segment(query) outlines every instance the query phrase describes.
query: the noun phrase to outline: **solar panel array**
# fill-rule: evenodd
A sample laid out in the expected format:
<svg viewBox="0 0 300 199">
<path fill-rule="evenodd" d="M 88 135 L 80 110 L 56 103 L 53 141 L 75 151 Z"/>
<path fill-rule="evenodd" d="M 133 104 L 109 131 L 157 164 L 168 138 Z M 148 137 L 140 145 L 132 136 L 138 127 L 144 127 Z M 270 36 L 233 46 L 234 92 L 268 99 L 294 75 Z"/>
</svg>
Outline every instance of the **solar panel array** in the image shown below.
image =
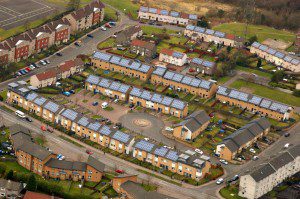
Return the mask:
<svg viewBox="0 0 300 199">
<path fill-rule="evenodd" d="M 152 72 L 154 73 L 151 73 L 159 76 L 163 76 L 165 73 L 167 69 L 168 68 L 158 66 L 159 67 L 155 67 L 157 68 Z"/>
<path fill-rule="evenodd" d="M 170 150 L 165 157 L 168 159 L 172 160 L 173 161 L 177 161 L 178 159 L 178 153 L 175 151 Z"/>
<path fill-rule="evenodd" d="M 69 109 L 66 109 L 61 115 L 68 119 L 71 119 L 69 120 L 74 121 L 78 115 L 78 113 L 73 110 Z"/>
<path fill-rule="evenodd" d="M 253 104 L 263 108 L 278 112 L 283 114 L 287 112 L 289 110 L 289 106 L 281 103 L 270 100 L 271 99 L 264 98 L 250 94 L 225 87 L 219 86 L 217 92 L 217 94 L 229 97 L 235 99 Z"/>
<path fill-rule="evenodd" d="M 201 64 L 204 64 L 202 65 L 210 68 L 214 66 L 214 63 L 213 62 L 205 61 Z"/>
<path fill-rule="evenodd" d="M 40 98 L 36 98 L 34 101 L 34 103 L 40 106 L 44 104 L 47 100 L 47 99 L 43 97 L 38 97 Z"/>
<path fill-rule="evenodd" d="M 31 92 L 27 94 L 26 99 L 30 101 L 33 101 L 37 96 L 38 98 L 38 94 L 34 93 L 35 92 Z"/>
<path fill-rule="evenodd" d="M 196 26 L 195 31 L 199 33 L 204 33 L 206 29 L 201 27 L 197 27 Z"/>
<path fill-rule="evenodd" d="M 193 20 L 197 20 L 198 18 L 198 16 L 194 14 L 189 14 L 189 19 Z"/>
<path fill-rule="evenodd" d="M 142 12 L 148 12 L 149 8 L 148 10 L 148 7 L 145 7 L 141 6 L 139 10 Z"/>
<path fill-rule="evenodd" d="M 177 58 L 181 58 L 185 55 L 183 53 L 177 52 L 173 52 L 172 56 Z"/>
<path fill-rule="evenodd" d="M 107 136 L 111 134 L 112 131 L 111 130 L 108 126 L 104 125 L 99 131 L 100 133 Z"/>
<path fill-rule="evenodd" d="M 98 131 L 101 126 L 102 125 L 98 122 L 93 122 L 95 123 L 90 123 L 88 127 L 90 129 L 94 131 Z"/>
<path fill-rule="evenodd" d="M 174 108 L 181 110 L 183 110 L 186 105 L 184 102 L 176 99 L 174 99 L 171 106 Z"/>
<path fill-rule="evenodd" d="M 189 30 L 193 31 L 195 28 L 196 27 L 192 25 L 188 25 L 187 24 L 186 29 Z"/>
<path fill-rule="evenodd" d="M 168 149 L 164 147 L 158 147 L 160 148 L 156 148 L 154 152 L 154 154 L 159 156 L 164 157 L 168 151 Z"/>
<path fill-rule="evenodd" d="M 101 79 L 97 76 L 93 75 L 89 75 L 87 79 L 86 78 L 86 82 L 93 84 L 98 84 L 100 80 Z"/>
<path fill-rule="evenodd" d="M 153 13 L 157 13 L 157 9 L 155 8 L 149 8 L 149 12 Z"/>
<path fill-rule="evenodd" d="M 79 119 L 77 123 L 82 126 L 86 127 L 89 123 L 89 119 L 85 117 L 83 117 Z"/>
<path fill-rule="evenodd" d="M 214 35 L 220 38 L 224 38 L 225 37 L 225 33 L 217 31 L 216 31 Z"/>
<path fill-rule="evenodd" d="M 214 30 L 208 29 L 206 29 L 206 34 L 212 35 L 213 33 L 214 35 Z"/>
<path fill-rule="evenodd" d="M 46 103 L 44 107 L 44 109 L 46 109 L 54 113 L 56 113 L 59 109 L 60 106 L 57 104 L 51 101 L 50 101 Z"/>
<path fill-rule="evenodd" d="M 135 87 L 131 90 L 130 95 L 138 97 L 142 94 L 142 90 L 138 88 Z"/>
<path fill-rule="evenodd" d="M 93 54 L 93 58 L 102 60 L 107 61 L 109 61 L 111 59 L 112 55 L 106 53 L 100 52 L 96 52 Z"/>
<path fill-rule="evenodd" d="M 117 131 L 113 136 L 112 138 L 121 142 L 126 143 L 129 141 L 130 137 L 131 136 L 127 134 L 120 131 Z"/>
<path fill-rule="evenodd" d="M 30 90 L 24 87 L 20 88 L 18 90 L 23 93 L 29 92 Z"/>
<path fill-rule="evenodd" d="M 9 82 L 8 86 L 14 88 L 19 86 L 20 85 L 14 82 L 10 83 Z"/>
<path fill-rule="evenodd" d="M 27 83 L 25 81 L 21 80 L 22 81 L 17 81 L 18 84 L 22 85 L 26 85 Z"/>
<path fill-rule="evenodd" d="M 169 11 L 165 10 L 161 10 L 160 13 L 162 15 L 168 15 L 169 13 Z"/>
<path fill-rule="evenodd" d="M 180 13 L 175 11 L 171 11 L 170 14 L 170 16 L 175 17 L 179 17 L 180 15 Z"/>
<path fill-rule="evenodd" d="M 141 140 L 137 142 L 136 143 L 134 147 L 141 150 L 149 152 L 152 150 L 155 145 L 152 143 L 148 142 L 144 140 Z"/>
</svg>

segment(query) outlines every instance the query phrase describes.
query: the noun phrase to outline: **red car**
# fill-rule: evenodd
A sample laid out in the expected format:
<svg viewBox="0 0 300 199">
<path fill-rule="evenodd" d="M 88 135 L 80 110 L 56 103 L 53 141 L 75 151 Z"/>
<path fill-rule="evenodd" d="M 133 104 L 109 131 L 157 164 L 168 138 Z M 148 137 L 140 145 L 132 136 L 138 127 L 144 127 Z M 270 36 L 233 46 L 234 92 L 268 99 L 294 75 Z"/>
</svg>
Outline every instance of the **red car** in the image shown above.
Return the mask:
<svg viewBox="0 0 300 199">
<path fill-rule="evenodd" d="M 92 155 L 94 153 L 92 151 L 87 149 L 86 152 L 87 154 Z"/>
<path fill-rule="evenodd" d="M 126 173 L 124 172 L 126 171 L 119 169 L 118 169 L 114 171 L 117 173 L 122 174 Z"/>
<path fill-rule="evenodd" d="M 106 22 L 105 27 L 110 28 L 111 28 L 111 26 L 108 22 L 107 24 Z"/>
<path fill-rule="evenodd" d="M 191 68 L 190 67 L 189 72 L 195 72 L 195 70 Z"/>
<path fill-rule="evenodd" d="M 30 67 L 26 67 L 25 70 L 31 71 L 31 68 Z"/>
<path fill-rule="evenodd" d="M 47 130 L 45 126 L 41 126 L 41 130 L 44 131 L 46 131 Z"/>
</svg>

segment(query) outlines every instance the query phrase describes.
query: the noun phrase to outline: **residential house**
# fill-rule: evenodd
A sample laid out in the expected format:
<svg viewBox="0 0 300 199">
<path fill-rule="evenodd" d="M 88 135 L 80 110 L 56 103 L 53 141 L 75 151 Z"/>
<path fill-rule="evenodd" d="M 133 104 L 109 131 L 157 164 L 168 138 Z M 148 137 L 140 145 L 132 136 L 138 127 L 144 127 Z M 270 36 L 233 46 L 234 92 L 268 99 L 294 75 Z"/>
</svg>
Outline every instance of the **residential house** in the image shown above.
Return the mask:
<svg viewBox="0 0 300 199">
<path fill-rule="evenodd" d="M 203 110 L 199 110 L 201 111 L 196 111 L 194 112 L 190 115 L 186 117 L 183 121 L 179 123 L 174 126 L 173 135 L 175 137 L 184 140 L 192 140 L 196 138 L 200 133 L 206 129 L 210 122 L 210 118 L 207 113 Z"/>
<path fill-rule="evenodd" d="M 138 18 L 141 20 L 148 20 L 160 22 L 169 24 L 173 24 L 178 25 L 185 26 L 189 24 L 196 24 L 199 18 L 198 15 L 194 14 L 189 14 L 181 12 L 171 11 L 166 10 L 164 9 L 160 9 L 147 7 L 141 6 L 138 13 Z"/>
<path fill-rule="evenodd" d="M 191 38 L 193 40 L 198 40 L 206 42 L 213 42 L 216 44 L 220 44 L 225 46 L 238 47 L 243 47 L 244 45 L 244 38 L 231 34 L 227 34 L 223 32 L 213 30 L 195 26 L 191 25 L 188 25 L 184 31 L 184 35 Z"/>
<path fill-rule="evenodd" d="M 162 49 L 159 55 L 159 61 L 161 61 L 178 66 L 182 66 L 187 63 L 187 58 L 188 58 L 186 54 L 184 53 L 179 52 L 164 48 L 165 49 Z"/>
<path fill-rule="evenodd" d="M 142 36 L 143 32 L 140 26 L 132 26 L 124 30 L 117 34 L 116 41 L 117 44 L 120 45 L 126 46 L 130 45 L 131 41 L 138 38 L 138 37 Z"/>
<path fill-rule="evenodd" d="M 251 94 L 221 86 L 219 86 L 219 87 L 216 94 L 216 99 L 223 103 L 228 103 L 229 105 L 236 106 L 254 113 L 257 113 L 263 116 L 268 117 L 279 120 L 286 120 L 290 118 L 292 116 L 293 112 L 293 107 L 292 107 L 288 105 L 265 98 Z"/>
<path fill-rule="evenodd" d="M 142 80 L 145 81 L 149 79 L 153 70 L 154 70 L 154 67 L 143 63 L 137 62 L 136 61 L 124 58 L 114 55 L 106 53 L 100 52 L 95 52 L 92 57 L 91 60 L 92 65 L 95 67 L 120 73 L 126 75 L 130 77 L 134 77 Z"/>
<path fill-rule="evenodd" d="M 198 58 L 193 58 L 189 63 L 190 67 L 194 69 L 196 69 L 194 70 L 203 74 L 209 75 L 213 75 L 217 69 L 216 64 L 217 63 L 208 61 Z"/>
<path fill-rule="evenodd" d="M 260 118 L 250 122 L 230 135 L 223 139 L 223 141 L 217 145 L 215 154 L 218 154 L 221 159 L 224 159 L 230 161 L 234 159 L 238 153 L 241 153 L 243 149 L 245 149 L 249 147 L 259 139 L 268 134 L 270 130 L 271 124 L 266 118 Z"/>
<path fill-rule="evenodd" d="M 133 39 L 131 43 L 130 48 L 131 53 L 139 54 L 148 58 L 153 58 L 156 54 L 157 47 L 156 47 L 155 43 L 151 42 L 149 42 L 137 39 Z"/>
<path fill-rule="evenodd" d="M 49 27 L 48 28 L 52 31 L 54 43 L 56 45 L 60 45 L 60 44 L 68 42 L 70 38 L 71 30 L 71 25 L 67 19 L 62 18 L 55 21 L 48 22 L 48 23 L 44 25 Z"/>
<path fill-rule="evenodd" d="M 286 52 L 277 50 L 270 47 L 266 45 L 261 44 L 257 42 L 255 42 L 251 45 L 250 49 L 250 52 L 257 55 L 259 57 L 265 59 L 265 60 L 283 68 L 297 73 L 300 72 L 300 58 L 289 54 Z"/>
<path fill-rule="evenodd" d="M 196 95 L 201 96 L 199 97 L 204 98 L 208 99 L 215 95 L 217 89 L 217 85 L 215 83 L 201 79 L 196 78 L 185 75 L 172 71 L 168 70 L 167 68 L 158 66 L 153 72 L 151 76 L 151 83 L 156 84 L 160 84 L 165 86 L 169 86 L 171 88 L 175 90 L 182 91 Z"/>
<path fill-rule="evenodd" d="M 4 64 L 5 65 L 9 63 L 14 61 L 14 53 L 8 44 L 4 42 L 0 43 L 0 64 Z"/>
<path fill-rule="evenodd" d="M 42 117 L 44 119 L 48 121 L 53 123 L 55 122 L 55 118 L 64 108 L 64 107 L 54 102 L 48 100 L 43 106 Z"/>
<path fill-rule="evenodd" d="M 113 188 L 116 192 L 120 194 L 122 190 L 121 189 L 121 185 L 126 182 L 129 181 L 137 182 L 138 178 L 138 176 L 136 175 L 120 174 L 122 175 L 115 176 L 112 180 L 112 184 Z"/>
<path fill-rule="evenodd" d="M 57 71 L 54 69 L 50 69 L 52 70 L 48 70 L 41 73 L 39 73 L 30 77 L 30 84 L 35 87 L 40 88 L 46 87 L 55 84 L 57 81 Z"/>
<path fill-rule="evenodd" d="M 28 30 L 26 33 L 28 34 L 35 43 L 34 52 L 37 53 L 38 53 L 49 48 L 50 46 L 54 45 L 54 36 L 52 31 L 48 26 L 44 25 L 45 26 L 40 26 L 36 28 Z"/>
<path fill-rule="evenodd" d="M 10 199 L 21 198 L 22 196 L 21 192 L 25 187 L 26 185 L 23 183 L 13 181 L 4 179 L 0 179 L 0 197 L 3 198 Z"/>
<path fill-rule="evenodd" d="M 129 102 L 138 106 L 139 106 L 155 110 L 160 113 L 169 114 L 179 118 L 182 118 L 188 115 L 188 105 L 187 103 L 180 100 L 165 96 L 145 90 L 134 87 L 133 88 L 129 95 Z"/>
<path fill-rule="evenodd" d="M 115 131 L 111 136 L 109 147 L 111 149 L 120 153 L 124 153 L 129 154 L 129 153 L 132 149 L 132 145 L 133 145 L 135 141 L 134 136 L 131 135 L 123 132 L 121 131 Z"/>
<path fill-rule="evenodd" d="M 267 163 L 259 165 L 258 168 L 250 169 L 248 173 L 245 174 L 240 177 L 239 190 L 238 195 L 245 198 L 250 199 L 254 199 L 259 198 L 265 194 L 271 191 L 275 187 L 286 179 L 292 176 L 300 171 L 300 144 L 292 147 L 285 151 L 283 151 L 278 155 L 267 162 Z"/>
<path fill-rule="evenodd" d="M 83 71 L 84 67 L 84 63 L 81 58 L 76 58 L 73 60 L 68 60 L 63 63 L 61 63 L 58 67 L 57 72 L 58 70 L 58 79 L 64 79 L 69 77 L 75 74 Z"/>
</svg>

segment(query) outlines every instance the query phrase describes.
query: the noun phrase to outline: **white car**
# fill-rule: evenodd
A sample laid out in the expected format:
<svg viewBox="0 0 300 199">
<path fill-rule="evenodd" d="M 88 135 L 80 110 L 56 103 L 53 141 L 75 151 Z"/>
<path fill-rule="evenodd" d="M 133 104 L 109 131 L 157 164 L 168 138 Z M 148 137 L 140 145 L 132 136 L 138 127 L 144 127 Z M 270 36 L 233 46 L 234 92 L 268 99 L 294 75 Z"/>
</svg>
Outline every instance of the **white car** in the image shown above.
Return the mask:
<svg viewBox="0 0 300 199">
<path fill-rule="evenodd" d="M 165 130 L 168 131 L 172 132 L 174 129 L 170 127 L 166 127 Z"/>
<path fill-rule="evenodd" d="M 288 148 L 290 145 L 291 144 L 287 143 L 284 145 L 284 148 Z"/>
<path fill-rule="evenodd" d="M 256 161 L 257 160 L 260 158 L 257 156 L 253 156 L 252 160 Z"/>
<path fill-rule="evenodd" d="M 43 60 L 41 60 L 40 63 L 42 65 L 46 65 L 47 63 Z"/>
<path fill-rule="evenodd" d="M 144 138 L 145 141 L 149 141 L 149 138 Z"/>
<path fill-rule="evenodd" d="M 101 30 L 104 31 L 108 30 L 103 26 L 101 26 Z"/>
<path fill-rule="evenodd" d="M 204 152 L 199 149 L 195 149 L 195 152 L 198 153 L 202 155 L 203 153 Z"/>
<path fill-rule="evenodd" d="M 221 184 L 225 181 L 224 180 L 223 178 L 219 178 L 216 182 L 216 184 L 220 185 Z"/>
<path fill-rule="evenodd" d="M 220 162 L 226 165 L 228 165 L 228 162 L 226 160 L 222 159 L 220 159 Z"/>
<path fill-rule="evenodd" d="M 108 107 L 108 102 L 103 102 L 101 106 L 103 110 L 104 109 Z"/>
<path fill-rule="evenodd" d="M 115 98 L 114 103 L 118 103 L 118 101 L 120 100 L 116 99 Z"/>
<path fill-rule="evenodd" d="M 250 148 L 249 151 L 254 154 L 257 152 L 252 148 Z"/>
</svg>

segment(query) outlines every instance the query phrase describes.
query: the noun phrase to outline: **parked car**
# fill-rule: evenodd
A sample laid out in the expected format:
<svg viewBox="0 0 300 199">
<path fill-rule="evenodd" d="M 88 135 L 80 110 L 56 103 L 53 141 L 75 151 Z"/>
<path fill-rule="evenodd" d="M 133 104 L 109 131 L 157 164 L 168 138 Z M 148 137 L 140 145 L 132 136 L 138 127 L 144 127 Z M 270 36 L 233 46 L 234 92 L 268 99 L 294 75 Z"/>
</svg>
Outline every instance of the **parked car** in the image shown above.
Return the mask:
<svg viewBox="0 0 300 199">
<path fill-rule="evenodd" d="M 59 52 L 55 54 L 58 56 L 63 56 L 62 53 Z"/>
<path fill-rule="evenodd" d="M 93 38 L 93 35 L 89 34 L 87 34 L 87 37 L 92 38 Z"/>
<path fill-rule="evenodd" d="M 109 28 L 113 27 L 108 23 L 107 24 L 106 22 L 105 27 Z"/>
<path fill-rule="evenodd" d="M 118 101 L 120 100 L 116 99 L 112 102 L 117 103 L 118 103 Z"/>
<path fill-rule="evenodd" d="M 149 138 L 144 138 L 145 141 L 149 141 Z"/>
<path fill-rule="evenodd" d="M 226 160 L 222 159 L 220 159 L 220 162 L 223 164 L 228 165 L 228 162 Z"/>
<path fill-rule="evenodd" d="M 102 26 L 99 28 L 103 31 L 104 31 L 108 30 L 103 26 Z"/>
<path fill-rule="evenodd" d="M 255 154 L 257 152 L 252 148 L 249 149 L 250 152 Z"/>
<path fill-rule="evenodd" d="M 46 65 L 47 64 L 50 64 L 50 61 L 49 60 L 45 60 Z"/>
<path fill-rule="evenodd" d="M 124 172 L 126 171 L 119 169 L 118 169 L 114 171 L 117 173 L 122 174 L 126 173 Z"/>
<path fill-rule="evenodd" d="M 36 68 L 34 65 L 30 64 L 29 67 L 32 71 L 33 70 Z"/>
<path fill-rule="evenodd" d="M 70 90 L 68 91 L 72 94 L 75 94 L 75 90 Z"/>
<path fill-rule="evenodd" d="M 72 94 L 71 93 L 67 91 L 64 91 L 62 94 L 68 97 Z"/>
<path fill-rule="evenodd" d="M 86 152 L 87 154 L 92 155 L 93 153 L 91 150 L 87 149 Z"/>
<path fill-rule="evenodd" d="M 129 108 L 133 108 L 134 106 L 135 105 L 131 103 L 129 106 Z"/>
<path fill-rule="evenodd" d="M 47 64 L 44 60 L 40 60 L 39 64 L 40 63 L 42 65 L 46 65 Z"/>
<path fill-rule="evenodd" d="M 257 156 L 253 156 L 252 160 L 256 161 L 257 160 L 260 158 Z"/>
<path fill-rule="evenodd" d="M 166 127 L 165 130 L 168 131 L 172 132 L 174 129 L 170 127 Z"/>
<path fill-rule="evenodd" d="M 284 146 L 285 149 L 289 147 L 291 145 L 288 143 L 287 142 Z"/>
<path fill-rule="evenodd" d="M 108 102 L 103 102 L 101 105 L 102 109 L 104 109 L 108 107 Z"/>
<path fill-rule="evenodd" d="M 93 106 L 97 106 L 99 103 L 96 101 L 92 103 Z"/>
<path fill-rule="evenodd" d="M 202 155 L 203 153 L 204 152 L 199 149 L 195 149 L 195 152 L 198 153 Z"/>
<path fill-rule="evenodd" d="M 112 21 L 111 21 L 108 23 L 112 26 L 116 26 L 116 22 Z"/>
<path fill-rule="evenodd" d="M 289 137 L 290 135 L 290 133 L 285 133 L 284 135 L 285 137 Z"/>
<path fill-rule="evenodd" d="M 219 185 L 223 183 L 224 181 L 224 179 L 223 178 L 219 178 L 216 182 L 217 185 Z"/>
<path fill-rule="evenodd" d="M 239 179 L 239 175 L 235 175 L 235 176 L 227 181 L 229 183 L 236 181 Z"/>
<path fill-rule="evenodd" d="M 257 144 L 259 143 L 254 143 L 254 145 L 253 145 L 256 149 L 260 149 L 259 145 Z"/>
<path fill-rule="evenodd" d="M 74 45 L 80 47 L 81 45 L 77 42 L 75 42 Z"/>
<path fill-rule="evenodd" d="M 26 117 L 25 120 L 29 122 L 32 122 L 32 119 L 28 117 Z"/>
</svg>

